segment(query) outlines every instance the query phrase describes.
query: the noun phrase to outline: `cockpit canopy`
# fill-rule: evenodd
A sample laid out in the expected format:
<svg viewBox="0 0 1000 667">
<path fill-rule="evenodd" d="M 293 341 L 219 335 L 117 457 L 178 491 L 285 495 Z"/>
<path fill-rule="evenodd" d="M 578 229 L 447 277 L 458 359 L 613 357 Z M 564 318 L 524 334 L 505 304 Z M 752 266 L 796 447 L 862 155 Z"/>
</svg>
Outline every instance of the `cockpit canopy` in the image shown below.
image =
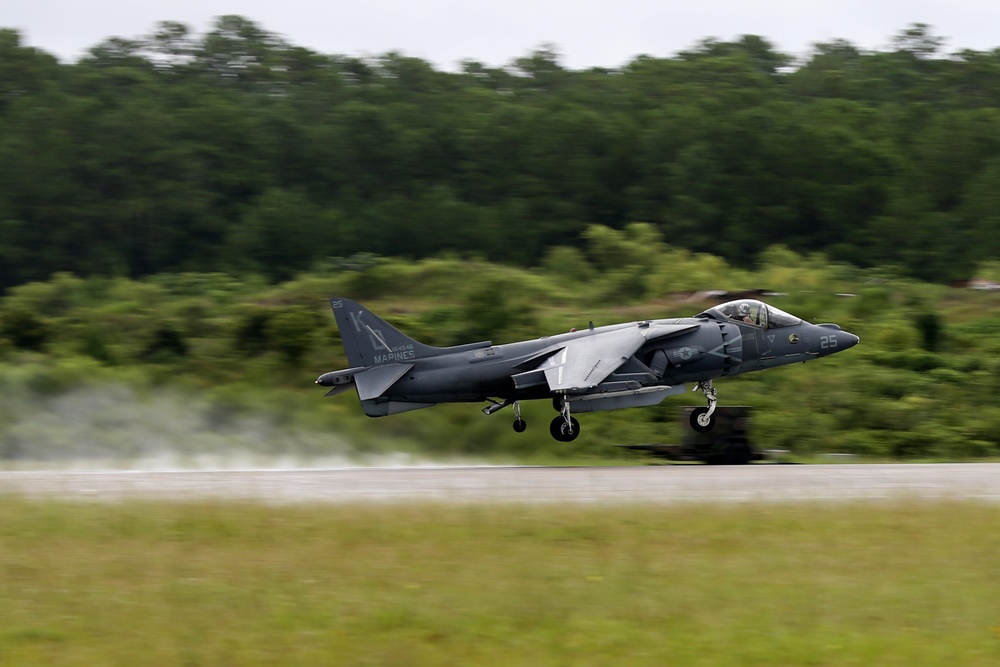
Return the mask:
<svg viewBox="0 0 1000 667">
<path fill-rule="evenodd" d="M 753 299 L 739 299 L 722 304 L 708 310 L 705 314 L 716 319 L 726 319 L 771 329 L 795 325 L 801 323 L 801 319 L 793 316 L 775 307 Z"/>
</svg>

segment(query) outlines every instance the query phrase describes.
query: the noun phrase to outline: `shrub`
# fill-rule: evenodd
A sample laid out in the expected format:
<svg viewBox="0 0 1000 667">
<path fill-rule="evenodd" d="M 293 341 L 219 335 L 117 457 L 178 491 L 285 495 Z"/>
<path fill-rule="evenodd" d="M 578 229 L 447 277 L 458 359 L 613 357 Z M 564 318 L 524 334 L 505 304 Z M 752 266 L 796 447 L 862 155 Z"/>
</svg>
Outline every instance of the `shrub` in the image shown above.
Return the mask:
<svg viewBox="0 0 1000 667">
<path fill-rule="evenodd" d="M 0 335 L 8 340 L 16 347 L 27 350 L 40 351 L 44 348 L 50 337 L 49 328 L 44 320 L 33 312 L 22 308 L 15 308 L 4 313 L 0 322 Z"/>
</svg>

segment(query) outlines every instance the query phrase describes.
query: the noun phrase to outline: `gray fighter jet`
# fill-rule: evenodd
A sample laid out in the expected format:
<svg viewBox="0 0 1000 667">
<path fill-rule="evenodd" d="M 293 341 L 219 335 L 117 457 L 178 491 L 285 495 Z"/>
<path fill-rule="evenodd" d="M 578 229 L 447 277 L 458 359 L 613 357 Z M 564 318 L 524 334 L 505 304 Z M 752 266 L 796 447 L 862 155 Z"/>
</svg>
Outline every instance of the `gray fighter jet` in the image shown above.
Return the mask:
<svg viewBox="0 0 1000 667">
<path fill-rule="evenodd" d="M 686 383 L 691 383 L 706 396 L 708 405 L 692 411 L 691 424 L 696 431 L 707 431 L 713 428 L 717 397 L 712 380 L 827 356 L 855 346 L 860 338 L 833 324 L 812 324 L 757 300 L 740 299 L 707 309 L 694 317 L 639 321 L 588 328 L 536 339 L 499 345 L 485 341 L 450 347 L 434 347 L 416 342 L 356 302 L 343 298 L 332 298 L 331 304 L 351 368 L 322 374 L 315 383 L 331 388 L 327 397 L 356 388 L 364 413 L 375 418 L 451 402 L 489 402 L 482 411 L 488 415 L 512 405 L 515 431 L 523 432 L 527 426 L 520 413 L 521 400 L 550 399 L 558 414 L 549 425 L 553 438 L 566 442 L 576 439 L 581 427 L 573 414 L 659 404 L 667 396 L 684 392 Z"/>
</svg>

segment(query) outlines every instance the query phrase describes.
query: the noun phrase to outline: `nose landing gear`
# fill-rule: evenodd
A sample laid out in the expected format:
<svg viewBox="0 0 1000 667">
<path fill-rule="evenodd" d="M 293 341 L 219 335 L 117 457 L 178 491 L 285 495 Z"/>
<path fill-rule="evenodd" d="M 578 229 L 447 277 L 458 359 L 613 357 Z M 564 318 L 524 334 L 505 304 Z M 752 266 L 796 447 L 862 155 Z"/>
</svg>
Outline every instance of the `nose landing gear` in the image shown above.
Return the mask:
<svg viewBox="0 0 1000 667">
<path fill-rule="evenodd" d="M 698 408 L 692 411 L 690 417 L 690 424 L 693 429 L 698 432 L 708 432 L 714 427 L 716 420 L 714 414 L 718 403 L 717 394 L 711 380 L 698 382 L 693 391 L 701 390 L 705 395 L 708 402 L 708 407 L 704 407 Z"/>
</svg>

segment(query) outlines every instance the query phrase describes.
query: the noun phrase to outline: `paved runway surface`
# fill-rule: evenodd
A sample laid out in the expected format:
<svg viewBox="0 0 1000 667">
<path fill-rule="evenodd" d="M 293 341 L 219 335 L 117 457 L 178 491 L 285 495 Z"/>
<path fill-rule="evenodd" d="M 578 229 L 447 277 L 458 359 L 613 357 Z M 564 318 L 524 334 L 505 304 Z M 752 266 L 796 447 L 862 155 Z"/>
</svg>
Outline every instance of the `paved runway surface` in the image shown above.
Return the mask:
<svg viewBox="0 0 1000 667">
<path fill-rule="evenodd" d="M 482 502 L 486 501 L 604 503 L 744 502 L 913 498 L 973 498 L 1000 501 L 1000 464 L 850 464 L 846 465 L 760 465 L 729 467 L 692 466 L 574 467 L 365 468 L 318 470 L 120 472 L 65 472 L 43 471 L 0 472 L 0 492 L 26 496 L 97 500 L 137 498 L 187 500 L 212 498 L 250 499 L 274 502 L 411 502 L 415 501 Z"/>
</svg>

